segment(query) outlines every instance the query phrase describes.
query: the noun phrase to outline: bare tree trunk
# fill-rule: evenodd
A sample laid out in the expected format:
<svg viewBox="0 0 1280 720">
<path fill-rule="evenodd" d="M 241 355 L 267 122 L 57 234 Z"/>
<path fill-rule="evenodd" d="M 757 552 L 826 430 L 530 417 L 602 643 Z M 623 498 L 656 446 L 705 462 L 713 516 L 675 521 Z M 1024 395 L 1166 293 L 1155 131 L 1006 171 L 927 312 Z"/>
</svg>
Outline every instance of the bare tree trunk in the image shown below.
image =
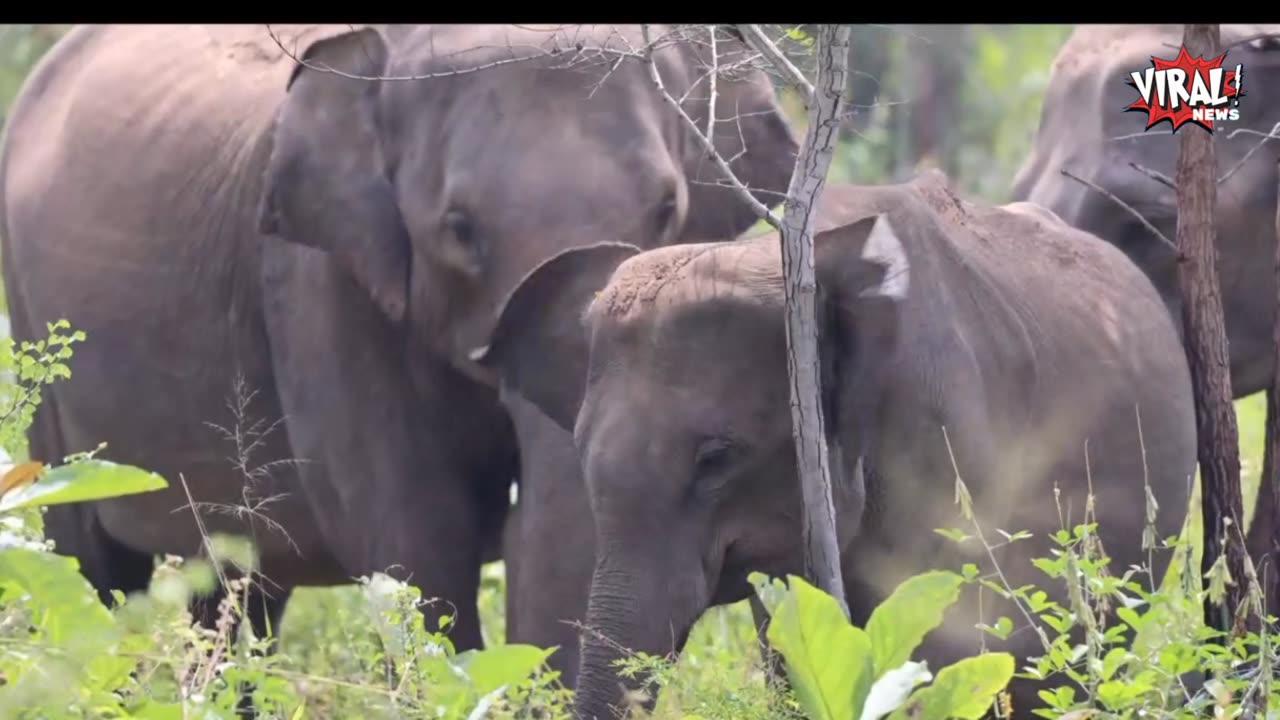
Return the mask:
<svg viewBox="0 0 1280 720">
<path fill-rule="evenodd" d="M 846 25 L 822 25 L 816 40 L 817 74 L 809 104 L 808 128 L 789 188 L 781 230 L 783 271 L 785 279 L 786 327 L 794 441 L 804 501 L 805 574 L 823 590 L 835 597 L 848 618 L 836 533 L 827 445 L 822 411 L 815 303 L 816 289 L 813 239 L 817 202 L 825 183 L 839 132 L 847 81 L 850 28 Z"/>
<path fill-rule="evenodd" d="M 1246 587 L 1243 539 L 1240 530 L 1242 507 L 1237 425 L 1232 402 L 1227 346 L 1216 264 L 1214 217 L 1216 198 L 1216 162 L 1212 137 L 1198 128 L 1187 127 L 1180 138 L 1176 183 L 1178 198 L 1177 246 L 1186 259 L 1179 272 L 1187 353 L 1195 396 L 1204 539 L 1201 573 L 1209 574 L 1224 552 L 1231 582 L 1221 607 L 1210 594 L 1205 601 L 1205 621 L 1208 626 L 1229 632 L 1234 627 L 1237 608 L 1244 604 Z M 1215 57 L 1220 41 L 1219 25 L 1187 24 L 1183 41 L 1191 57 Z"/>
</svg>

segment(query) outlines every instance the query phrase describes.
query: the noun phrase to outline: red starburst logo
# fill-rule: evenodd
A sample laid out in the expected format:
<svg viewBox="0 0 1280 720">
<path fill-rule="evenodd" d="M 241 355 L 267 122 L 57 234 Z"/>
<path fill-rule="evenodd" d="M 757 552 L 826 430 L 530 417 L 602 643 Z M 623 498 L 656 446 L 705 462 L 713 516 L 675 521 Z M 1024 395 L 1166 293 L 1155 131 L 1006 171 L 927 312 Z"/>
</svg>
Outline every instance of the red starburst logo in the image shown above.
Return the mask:
<svg viewBox="0 0 1280 720">
<path fill-rule="evenodd" d="M 1237 120 L 1239 99 L 1242 95 L 1243 67 L 1237 64 L 1235 71 L 1227 71 L 1221 66 L 1227 52 L 1213 59 L 1192 58 L 1184 46 L 1174 60 L 1166 60 L 1152 56 L 1152 67 L 1131 73 L 1126 83 L 1139 91 L 1140 98 L 1125 108 L 1125 111 L 1145 111 L 1148 115 L 1146 130 L 1167 119 L 1172 124 L 1172 133 L 1188 122 L 1198 125 L 1212 134 L 1215 120 Z"/>
</svg>

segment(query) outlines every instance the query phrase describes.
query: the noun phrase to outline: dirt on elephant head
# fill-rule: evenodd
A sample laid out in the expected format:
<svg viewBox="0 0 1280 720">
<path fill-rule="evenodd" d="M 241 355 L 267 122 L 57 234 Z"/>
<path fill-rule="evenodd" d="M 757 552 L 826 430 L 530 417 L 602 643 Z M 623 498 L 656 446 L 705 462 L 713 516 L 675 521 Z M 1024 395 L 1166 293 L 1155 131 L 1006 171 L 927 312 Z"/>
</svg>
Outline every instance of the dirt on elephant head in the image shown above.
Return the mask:
<svg viewBox="0 0 1280 720">
<path fill-rule="evenodd" d="M 632 317 L 641 312 L 644 306 L 656 303 L 665 287 L 687 278 L 689 265 L 695 258 L 722 243 L 680 245 L 652 250 L 629 259 L 618 267 L 609 283 L 596 297 L 595 306 L 608 317 L 618 319 Z"/>
</svg>

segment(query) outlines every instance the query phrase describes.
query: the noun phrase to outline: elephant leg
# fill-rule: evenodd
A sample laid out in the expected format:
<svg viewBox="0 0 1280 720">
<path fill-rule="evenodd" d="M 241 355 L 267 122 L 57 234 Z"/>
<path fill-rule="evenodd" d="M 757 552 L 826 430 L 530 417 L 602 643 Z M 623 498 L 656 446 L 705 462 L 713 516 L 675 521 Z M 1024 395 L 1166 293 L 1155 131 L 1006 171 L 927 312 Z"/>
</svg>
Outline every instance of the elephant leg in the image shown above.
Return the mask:
<svg viewBox="0 0 1280 720">
<path fill-rule="evenodd" d="M 504 399 L 512 418 L 520 449 L 521 489 L 506 542 L 508 563 L 508 641 L 558 648 L 548 659 L 548 665 L 560 674 L 560 681 L 568 688 L 576 687 L 580 645 L 576 623 L 585 622 L 588 598 L 595 564 L 593 521 L 578 457 L 571 435 L 540 412 L 536 407 L 516 396 Z"/>
<path fill-rule="evenodd" d="M 151 555 L 134 551 L 111 538 L 99 524 L 91 502 L 50 506 L 44 516 L 45 536 L 55 542 L 54 550 L 57 554 L 75 557 L 80 564 L 80 571 L 94 588 L 103 604 L 108 607 L 114 607 L 113 590 L 126 594 L 144 591 L 148 588 L 154 568 L 154 560 Z"/>
</svg>

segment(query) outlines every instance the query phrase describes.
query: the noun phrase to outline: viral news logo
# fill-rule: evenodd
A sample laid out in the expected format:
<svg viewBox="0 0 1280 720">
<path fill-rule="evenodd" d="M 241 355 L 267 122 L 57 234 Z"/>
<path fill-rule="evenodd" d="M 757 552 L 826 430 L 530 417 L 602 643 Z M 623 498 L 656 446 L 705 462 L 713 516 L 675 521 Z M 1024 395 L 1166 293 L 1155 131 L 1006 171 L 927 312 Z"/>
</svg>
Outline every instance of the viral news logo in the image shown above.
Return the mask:
<svg viewBox="0 0 1280 720">
<path fill-rule="evenodd" d="M 1145 111 L 1147 115 L 1147 130 L 1167 119 L 1171 124 L 1173 133 L 1188 122 L 1198 125 L 1210 133 L 1214 132 L 1216 121 L 1239 121 L 1239 99 L 1245 95 L 1243 91 L 1243 65 L 1237 64 L 1232 72 L 1221 67 L 1227 52 L 1213 59 L 1193 58 L 1183 46 L 1174 60 L 1152 57 L 1152 67 L 1130 73 L 1130 79 L 1125 82 L 1137 90 L 1140 97 L 1123 110 L 1127 112 Z"/>
</svg>

